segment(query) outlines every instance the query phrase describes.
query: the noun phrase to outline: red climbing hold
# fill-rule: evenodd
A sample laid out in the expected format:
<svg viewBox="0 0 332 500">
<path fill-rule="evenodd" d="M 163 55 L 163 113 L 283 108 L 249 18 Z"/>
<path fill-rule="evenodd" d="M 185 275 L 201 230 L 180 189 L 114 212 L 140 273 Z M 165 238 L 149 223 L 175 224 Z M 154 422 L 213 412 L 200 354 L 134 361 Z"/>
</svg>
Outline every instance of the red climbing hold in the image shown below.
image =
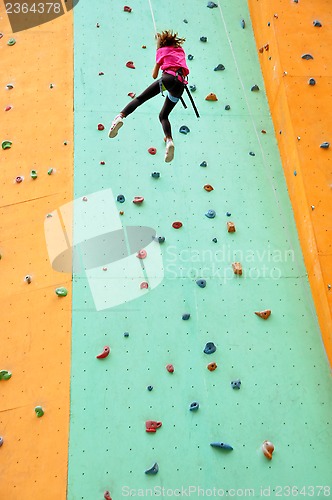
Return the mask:
<svg viewBox="0 0 332 500">
<path fill-rule="evenodd" d="M 142 45 L 142 49 L 146 49 L 147 48 L 146 45 Z"/>
<path fill-rule="evenodd" d="M 99 76 L 105 75 L 104 74 L 104 72 L 99 72 Z"/>
<path fill-rule="evenodd" d="M 179 221 L 175 221 L 177 222 L 173 222 L 172 227 L 176 229 L 177 229 L 181 228 L 183 224 Z"/>
<path fill-rule="evenodd" d="M 110 495 L 109 491 L 105 491 L 104 495 L 104 499 L 107 500 L 112 500 L 111 496 Z"/>
<path fill-rule="evenodd" d="M 128 96 L 132 98 L 132 99 L 136 97 L 134 96 L 137 95 L 133 92 L 129 92 L 128 95 Z"/>
<path fill-rule="evenodd" d="M 98 130 L 101 131 L 105 129 L 103 128 L 105 128 L 103 124 L 99 123 L 98 126 Z"/>
<path fill-rule="evenodd" d="M 17 183 L 21 183 L 23 181 L 23 177 L 22 176 L 18 176 L 15 178 L 15 182 Z"/>
<path fill-rule="evenodd" d="M 105 161 L 100 161 L 100 165 L 105 165 Z"/>
<path fill-rule="evenodd" d="M 135 67 L 133 61 L 129 61 L 126 63 L 126 67 L 133 69 L 135 69 Z"/>
<path fill-rule="evenodd" d="M 110 353 L 110 348 L 109 346 L 105 346 L 102 353 L 96 356 L 97 359 L 103 359 L 107 357 Z"/>
<path fill-rule="evenodd" d="M 135 196 L 133 200 L 133 203 L 137 204 L 141 204 L 144 200 L 144 197 L 136 196 Z"/>
<path fill-rule="evenodd" d="M 12 106 L 8 105 L 10 106 L 6 106 L 5 111 L 8 111 L 12 109 Z"/>
<path fill-rule="evenodd" d="M 145 422 L 146 428 L 146 432 L 156 432 L 156 430 L 162 426 L 162 422 L 152 421 L 153 420 L 149 420 Z"/>
<path fill-rule="evenodd" d="M 124 10 L 125 12 L 129 12 L 129 14 L 132 10 L 132 8 L 128 6 L 124 6 Z"/>
<path fill-rule="evenodd" d="M 143 282 L 140 284 L 140 288 L 143 289 L 148 289 L 148 284 L 147 282 Z"/>
<path fill-rule="evenodd" d="M 151 155 L 155 155 L 157 153 L 157 149 L 153 147 L 150 147 L 148 150 L 148 151 Z"/>
<path fill-rule="evenodd" d="M 145 259 L 147 255 L 147 253 L 145 249 L 143 249 L 139 251 L 136 256 L 140 259 Z"/>
<path fill-rule="evenodd" d="M 171 364 L 167 364 L 166 369 L 169 373 L 174 373 L 174 366 Z"/>
</svg>

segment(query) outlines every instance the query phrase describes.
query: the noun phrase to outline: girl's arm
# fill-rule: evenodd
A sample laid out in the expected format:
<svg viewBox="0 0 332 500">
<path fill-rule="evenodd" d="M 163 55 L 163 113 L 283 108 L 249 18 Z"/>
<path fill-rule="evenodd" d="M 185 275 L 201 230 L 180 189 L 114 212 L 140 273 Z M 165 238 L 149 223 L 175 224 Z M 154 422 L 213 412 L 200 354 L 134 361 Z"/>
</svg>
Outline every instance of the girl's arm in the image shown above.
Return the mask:
<svg viewBox="0 0 332 500">
<path fill-rule="evenodd" d="M 160 67 L 158 63 L 156 63 L 153 70 L 152 75 L 152 76 L 155 80 L 158 76 L 159 71 Z"/>
</svg>

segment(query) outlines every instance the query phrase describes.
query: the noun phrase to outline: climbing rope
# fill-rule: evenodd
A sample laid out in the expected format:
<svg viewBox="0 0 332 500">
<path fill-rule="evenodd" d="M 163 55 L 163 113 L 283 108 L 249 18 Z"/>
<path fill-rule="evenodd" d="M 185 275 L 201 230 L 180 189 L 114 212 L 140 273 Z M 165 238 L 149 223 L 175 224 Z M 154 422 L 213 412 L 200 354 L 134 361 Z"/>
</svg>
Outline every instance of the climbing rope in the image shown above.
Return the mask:
<svg viewBox="0 0 332 500">
<path fill-rule="evenodd" d="M 151 0 L 148 0 L 149 2 L 150 9 L 151 13 L 154 26 L 154 31 L 156 36 L 157 32 L 156 23 L 153 10 Z"/>
</svg>

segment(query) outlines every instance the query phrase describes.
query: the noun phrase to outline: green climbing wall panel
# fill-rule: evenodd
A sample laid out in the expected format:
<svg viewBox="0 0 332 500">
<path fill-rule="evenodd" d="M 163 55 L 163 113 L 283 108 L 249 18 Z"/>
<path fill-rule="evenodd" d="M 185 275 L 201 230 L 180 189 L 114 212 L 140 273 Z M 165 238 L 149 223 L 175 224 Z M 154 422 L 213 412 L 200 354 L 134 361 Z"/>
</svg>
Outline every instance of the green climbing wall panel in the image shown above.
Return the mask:
<svg viewBox="0 0 332 500">
<path fill-rule="evenodd" d="M 303 262 L 266 98 L 245 0 L 222 2 L 222 8 L 209 9 L 202 0 L 132 1 L 132 13 L 124 12 L 122 2 L 80 0 L 74 11 L 75 45 L 75 177 L 74 236 L 76 243 L 125 226 L 148 226 L 167 239 L 164 244 L 149 241 L 144 272 L 139 273 L 135 253 L 119 267 L 130 276 L 123 288 L 116 263 L 103 262 L 99 244 L 79 247 L 73 285 L 73 315 L 71 409 L 68 500 L 103 498 L 105 490 L 109 490 L 113 499 L 130 496 L 168 491 L 169 496 L 189 487 L 193 499 L 216 488 L 220 495 L 261 497 L 261 487 L 277 491 L 287 486 L 304 487 L 329 486 L 331 477 L 328 449 L 331 444 L 331 382 Z M 155 54 L 154 19 L 158 30 L 172 28 L 186 38 L 185 51 L 195 57 L 190 63 L 190 83 L 198 87 L 193 96 L 202 117 L 196 118 L 189 102 L 186 111 L 179 103 L 171 116 L 175 146 L 175 160 L 165 165 L 163 134 L 157 117 L 164 100 L 159 95 L 128 117 L 117 138 L 110 141 L 106 134 L 113 118 L 129 100 L 128 92 L 140 93 L 150 83 Z M 266 438 L 274 443 L 275 451 L 271 463 L 262 455 L 261 446 Z M 145 433 L 145 421 L 150 419 L 163 422 L 156 434 Z M 212 441 L 222 441 L 233 445 L 233 452 L 210 448 Z M 87 252 L 98 254 L 91 269 L 84 271 Z M 214 355 L 203 354 L 204 345 L 211 340 L 218 348 Z M 273 313 L 266 322 L 253 313 L 269 307 Z M 243 276 L 235 276 L 231 268 L 234 261 L 242 262 Z M 157 461 L 160 473 L 152 477 L 143 473 Z M 112 352 L 104 361 L 95 358 L 107 344 Z M 236 233 L 228 233 L 225 225 L 231 219 L 236 225 Z M 160 285 L 139 291 L 139 281 Z M 229 382 L 241 378 L 241 390 L 233 390 Z M 206 102 L 205 95 L 216 92 L 218 102 Z M 132 203 L 133 196 L 145 196 L 141 206 Z M 193 400 L 201 405 L 197 412 L 188 411 Z M 208 282 L 204 289 L 198 287 L 195 280 L 203 278 Z M 209 209 L 217 211 L 214 220 L 204 216 Z M 190 128 L 188 135 L 178 133 L 182 124 Z M 206 369 L 212 360 L 219 366 L 214 372 Z M 173 221 L 182 221 L 183 227 L 177 230 L 172 227 Z M 169 362 L 175 366 L 173 375 L 164 368 Z M 116 201 L 118 193 L 127 199 L 122 205 Z M 149 146 L 158 149 L 155 156 L 148 155 Z M 206 193 L 204 184 L 211 184 L 215 190 Z M 126 68 L 126 61 L 133 61 L 136 69 Z M 159 180 L 150 176 L 154 170 L 161 173 Z M 257 93 L 250 90 L 255 83 L 261 88 Z M 98 122 L 105 125 L 105 131 L 97 131 Z M 188 321 L 182 320 L 182 313 L 191 313 Z M 213 71 L 220 62 L 226 70 Z M 241 28 L 241 18 L 246 20 L 246 29 Z M 207 43 L 200 42 L 200 36 L 207 36 Z M 319 496 L 327 496 L 328 487 Z"/>
</svg>

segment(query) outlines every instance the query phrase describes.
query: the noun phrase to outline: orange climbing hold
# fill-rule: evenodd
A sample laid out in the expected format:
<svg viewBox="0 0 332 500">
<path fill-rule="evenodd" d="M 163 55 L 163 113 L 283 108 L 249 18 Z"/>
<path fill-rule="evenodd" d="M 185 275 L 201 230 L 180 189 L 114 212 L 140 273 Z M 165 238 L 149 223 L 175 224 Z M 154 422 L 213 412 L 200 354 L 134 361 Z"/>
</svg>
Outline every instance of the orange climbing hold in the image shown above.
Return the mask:
<svg viewBox="0 0 332 500">
<path fill-rule="evenodd" d="M 271 310 L 262 310 L 264 311 L 256 312 L 255 313 L 255 314 L 263 319 L 268 319 L 268 318 L 271 314 Z"/>
<path fill-rule="evenodd" d="M 205 100 L 210 101 L 217 101 L 218 99 L 216 95 L 217 94 L 211 93 L 207 95 L 205 99 Z"/>
<path fill-rule="evenodd" d="M 232 266 L 234 274 L 238 275 L 242 275 L 242 266 L 240 262 L 235 262 L 231 264 L 233 265 Z"/>
<path fill-rule="evenodd" d="M 207 367 L 209 371 L 213 371 L 217 369 L 217 364 L 214 362 L 212 362 L 208 364 Z"/>
<path fill-rule="evenodd" d="M 262 446 L 262 450 L 266 458 L 267 458 L 270 460 L 272 459 L 272 455 L 274 450 L 274 446 L 271 442 L 267 441 L 264 441 Z"/>
<path fill-rule="evenodd" d="M 205 184 L 207 185 L 204 185 L 204 189 L 209 192 L 215 189 L 209 184 Z"/>
<path fill-rule="evenodd" d="M 228 232 L 234 232 L 236 231 L 235 224 L 233 222 L 229 221 L 228 223 L 227 221 L 227 228 Z"/>
</svg>

